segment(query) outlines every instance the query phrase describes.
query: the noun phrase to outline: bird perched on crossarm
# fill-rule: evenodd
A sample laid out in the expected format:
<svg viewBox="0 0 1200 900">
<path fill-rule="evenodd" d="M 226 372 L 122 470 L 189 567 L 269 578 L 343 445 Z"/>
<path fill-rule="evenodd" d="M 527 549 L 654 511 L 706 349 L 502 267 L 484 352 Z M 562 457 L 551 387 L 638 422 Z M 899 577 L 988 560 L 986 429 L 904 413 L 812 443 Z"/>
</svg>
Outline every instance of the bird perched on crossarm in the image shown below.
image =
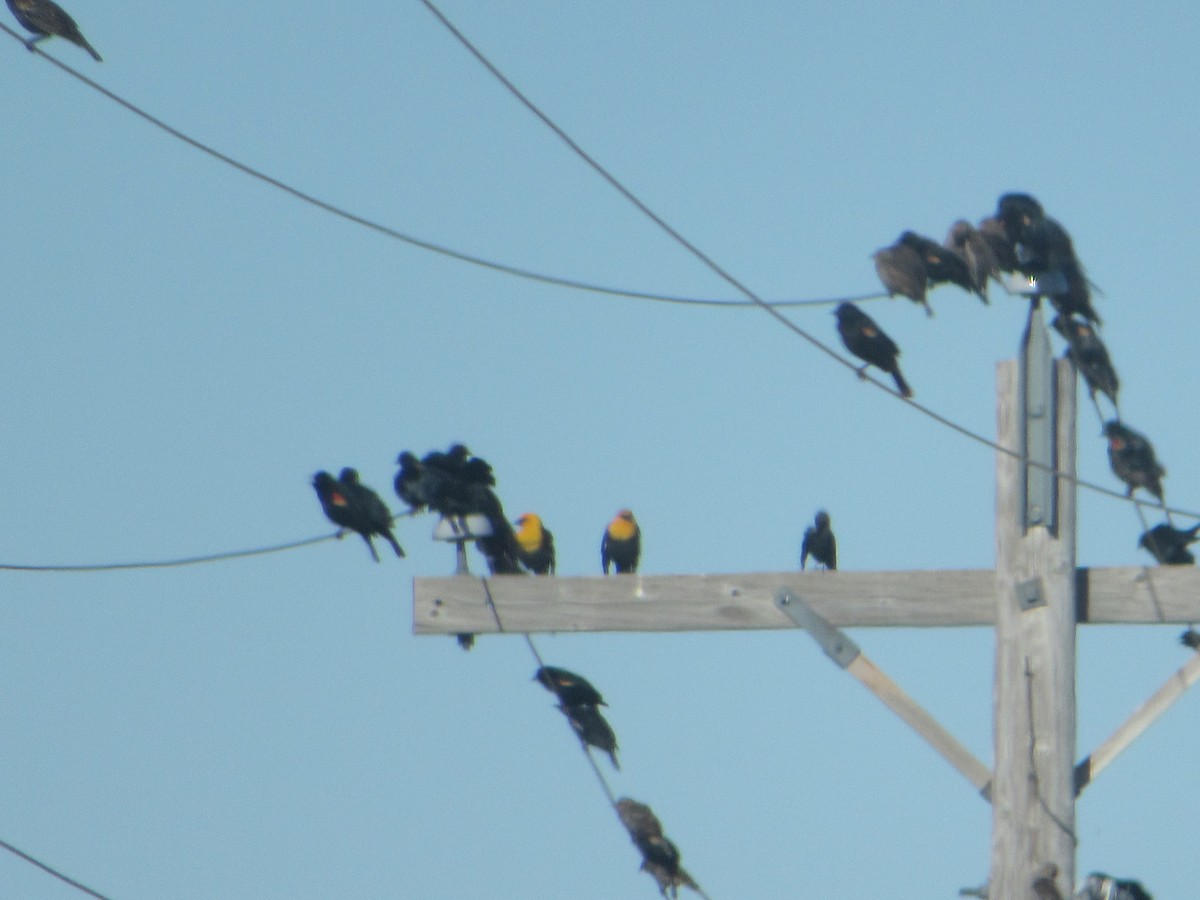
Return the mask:
<svg viewBox="0 0 1200 900">
<path fill-rule="evenodd" d="M 801 569 L 804 570 L 807 558 L 811 554 L 815 561 L 830 570 L 836 570 L 837 562 L 836 539 L 831 529 L 831 519 L 826 511 L 822 510 L 815 515 L 814 525 L 806 529 L 801 545 Z"/>
<path fill-rule="evenodd" d="M 533 513 L 525 513 L 516 520 L 517 529 L 515 534 L 517 545 L 517 556 L 522 565 L 535 575 L 553 575 L 556 567 L 556 559 L 553 535 L 544 525 L 540 517 Z"/>
<path fill-rule="evenodd" d="M 325 470 L 314 474 L 312 483 L 325 514 L 335 524 L 354 531 L 362 536 L 374 560 L 380 561 L 372 541 L 372 535 L 380 535 L 391 544 L 398 558 L 406 555 L 392 532 L 392 517 L 386 505 L 374 491 L 359 482 L 358 474 L 354 469 L 344 468 L 337 480 Z"/>
<path fill-rule="evenodd" d="M 1167 472 L 1157 461 L 1152 444 L 1145 436 L 1113 419 L 1104 425 L 1103 433 L 1108 439 L 1108 454 L 1112 470 L 1127 486 L 1127 496 L 1131 497 L 1138 487 L 1145 488 L 1161 502 L 1163 498 L 1162 478 Z"/>
<path fill-rule="evenodd" d="M 640 528 L 631 511 L 623 508 L 609 523 L 602 538 L 601 548 L 602 570 L 607 576 L 611 564 L 617 574 L 637 572 L 641 549 Z"/>
<path fill-rule="evenodd" d="M 848 301 L 839 305 L 834 312 L 837 318 L 837 328 L 844 344 L 849 351 L 869 365 L 873 365 L 892 375 L 898 390 L 903 397 L 913 397 L 913 392 L 901 373 L 897 361 L 900 351 L 894 341 L 868 316 Z M 865 365 L 858 369 L 859 377 L 864 377 Z"/>
<path fill-rule="evenodd" d="M 37 42 L 52 36 L 60 36 L 90 53 L 98 63 L 103 59 L 84 37 L 72 17 L 52 0 L 6 0 L 10 9 L 20 24 L 28 30 L 36 34 L 24 42 L 31 52 Z"/>
<path fill-rule="evenodd" d="M 1152 554 L 1161 565 L 1192 565 L 1196 561 L 1194 555 L 1188 550 L 1188 546 L 1197 540 L 1197 534 L 1200 530 L 1200 523 L 1188 530 L 1180 530 L 1167 523 L 1162 523 L 1145 532 L 1140 536 L 1138 544 Z"/>
</svg>

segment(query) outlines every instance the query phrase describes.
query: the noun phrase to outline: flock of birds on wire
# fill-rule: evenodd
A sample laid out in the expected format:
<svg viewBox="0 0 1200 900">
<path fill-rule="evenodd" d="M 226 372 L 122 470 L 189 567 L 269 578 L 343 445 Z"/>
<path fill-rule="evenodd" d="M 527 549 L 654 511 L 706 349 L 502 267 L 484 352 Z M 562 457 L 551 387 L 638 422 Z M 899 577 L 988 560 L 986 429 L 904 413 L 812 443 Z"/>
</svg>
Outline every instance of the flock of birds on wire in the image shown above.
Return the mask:
<svg viewBox="0 0 1200 900">
<path fill-rule="evenodd" d="M 1010 193 L 1000 197 L 995 214 L 974 226 L 964 219 L 954 222 L 943 244 L 909 230 L 873 255 L 876 271 L 889 296 L 905 296 L 934 316 L 927 297 L 930 287 L 952 283 L 988 302 L 988 283 L 1006 273 L 1021 273 L 1040 285 L 1057 314 L 1052 324 L 1067 342 L 1067 353 L 1084 379 L 1094 404 L 1097 391 L 1108 397 L 1116 416 L 1103 425 L 1112 472 L 1127 486 L 1127 497 L 1144 488 L 1165 507 L 1162 479 L 1166 474 L 1148 438 L 1121 422 L 1117 401 L 1119 379 L 1097 330 L 1103 324 L 1091 304 L 1091 287 L 1067 231 L 1028 194 Z M 465 530 L 468 516 L 483 516 L 488 526 L 472 536 L 493 574 L 555 574 L 554 537 L 535 513 L 526 513 L 510 524 L 494 491 L 495 479 L 491 466 L 458 443 L 444 453 L 432 452 L 419 459 L 409 451 L 400 455 L 394 490 L 412 513 L 430 509 Z M 381 496 L 361 482 L 355 469 L 347 467 L 336 478 L 326 471 L 317 472 L 312 482 L 325 515 L 338 526 L 361 534 L 376 562 L 380 561 L 371 536 L 381 536 L 400 558 L 406 555 L 392 531 L 394 518 Z M 552 692 L 580 740 L 607 753 L 618 770 L 616 734 L 599 710 L 604 698 L 585 678 L 561 668 L 542 665 L 533 678 Z M 680 855 L 649 806 L 623 797 L 615 804 L 620 818 L 643 857 L 642 869 L 654 878 L 663 896 L 676 897 L 681 885 L 703 893 L 680 863 Z M 899 348 L 871 317 L 846 301 L 836 308 L 837 330 L 846 348 L 865 363 L 891 375 L 899 393 L 907 399 L 914 394 L 898 366 Z M 63 37 L 102 61 L 69 14 L 51 0 L 5 0 L 19 23 L 35 35 L 25 42 L 28 48 L 51 36 Z M 605 529 L 601 543 L 602 572 L 635 573 L 640 556 L 640 529 L 631 511 L 622 508 Z M 1138 543 L 1164 565 L 1193 565 L 1196 559 L 1188 547 L 1198 539 L 1200 523 L 1187 530 L 1175 528 L 1168 520 L 1143 533 Z M 809 556 L 829 571 L 837 568 L 836 542 L 828 513 L 821 510 L 803 536 L 800 561 L 803 570 Z M 1077 900 L 1153 900 L 1140 883 L 1092 872 L 1077 895 Z M 1200 635 L 1189 629 L 1182 642 L 1200 651 Z M 469 650 L 473 636 L 459 635 L 460 644 Z M 1060 896 L 1052 882 L 1044 886 Z"/>
</svg>

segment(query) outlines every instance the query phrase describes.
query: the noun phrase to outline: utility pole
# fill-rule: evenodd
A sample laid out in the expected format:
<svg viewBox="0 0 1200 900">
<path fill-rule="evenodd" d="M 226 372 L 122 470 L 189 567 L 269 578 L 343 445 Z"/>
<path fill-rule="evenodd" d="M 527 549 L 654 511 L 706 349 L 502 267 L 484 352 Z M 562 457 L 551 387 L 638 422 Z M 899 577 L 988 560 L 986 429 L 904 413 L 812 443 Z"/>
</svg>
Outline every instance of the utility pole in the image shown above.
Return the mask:
<svg viewBox="0 0 1200 900">
<path fill-rule="evenodd" d="M 1048 336 L 1035 303 L 1020 358 L 998 364 L 998 444 L 1015 452 L 997 453 L 995 570 L 871 572 L 798 572 L 673 576 L 414 578 L 414 633 L 420 635 L 474 633 L 743 631 L 803 627 L 836 662 L 895 712 L 961 773 L 971 788 L 994 808 L 989 895 L 994 900 L 1034 898 L 1033 878 L 1049 871 L 1063 897 L 1073 893 L 1076 844 L 1075 799 L 1109 763 L 1200 678 L 1200 652 L 1195 655 L 1093 752 L 1076 764 L 1076 626 L 1094 623 L 1187 624 L 1200 620 L 1200 567 L 1184 566 L 1077 569 L 1075 547 L 1076 378 L 1070 362 L 1051 359 Z M 989 626 L 996 627 L 993 767 L 984 766 L 870 661 L 839 628 Z"/>
</svg>

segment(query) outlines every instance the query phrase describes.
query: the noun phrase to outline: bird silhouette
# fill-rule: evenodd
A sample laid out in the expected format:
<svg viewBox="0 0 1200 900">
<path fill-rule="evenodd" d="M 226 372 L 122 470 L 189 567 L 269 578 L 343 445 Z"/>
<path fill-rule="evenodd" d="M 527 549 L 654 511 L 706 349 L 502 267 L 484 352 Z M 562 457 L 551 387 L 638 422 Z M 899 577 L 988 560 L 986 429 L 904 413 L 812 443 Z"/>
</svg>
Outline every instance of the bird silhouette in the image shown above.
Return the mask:
<svg viewBox="0 0 1200 900">
<path fill-rule="evenodd" d="M 616 755 L 618 748 L 615 733 L 610 725 L 594 704 L 580 704 L 572 705 L 560 704 L 558 708 L 566 716 L 577 735 L 584 744 L 593 746 L 607 753 L 615 770 L 620 768 Z"/>
<path fill-rule="evenodd" d="M 404 557 L 405 553 L 394 537 L 391 530 L 392 520 L 390 512 L 378 495 L 359 482 L 357 472 L 351 468 L 342 469 L 340 478 L 336 479 L 327 471 L 319 471 L 313 477 L 312 483 L 325 514 L 335 524 L 358 533 L 364 540 L 374 560 L 380 562 L 372 540 L 372 535 L 379 534 L 390 543 L 398 557 Z"/>
<path fill-rule="evenodd" d="M 904 234 L 892 245 L 877 250 L 873 255 L 877 275 L 890 296 L 902 295 L 924 307 L 927 315 L 932 316 L 933 312 L 927 301 L 928 274 L 921 253 L 904 241 Z"/>
<path fill-rule="evenodd" d="M 1127 486 L 1127 496 L 1131 497 L 1137 488 L 1144 488 L 1161 501 L 1163 500 L 1162 478 L 1167 472 L 1157 461 L 1152 444 L 1145 436 L 1114 419 L 1104 425 L 1103 433 L 1108 439 L 1108 454 L 1112 470 Z"/>
<path fill-rule="evenodd" d="M 947 235 L 945 246 L 957 253 L 965 262 L 971 290 L 978 295 L 985 304 L 989 302 L 987 291 L 989 279 L 997 275 L 999 269 L 996 257 L 988 240 L 983 234 L 966 220 L 960 219 L 953 223 Z"/>
<path fill-rule="evenodd" d="M 32 52 L 36 43 L 52 36 L 59 36 L 88 51 L 98 63 L 103 59 L 84 37 L 72 17 L 52 0 L 5 0 L 17 20 L 26 29 L 35 33 L 35 37 L 25 40 L 26 47 Z"/>
<path fill-rule="evenodd" d="M 1105 394 L 1116 408 L 1119 385 L 1118 376 L 1111 362 L 1107 349 L 1090 323 L 1058 314 L 1051 324 L 1068 342 L 1067 356 L 1071 359 L 1083 377 L 1093 399 L 1097 391 Z"/>
<path fill-rule="evenodd" d="M 1140 536 L 1138 545 L 1152 554 L 1161 565 L 1191 565 L 1195 563 L 1195 557 L 1188 549 L 1189 545 L 1197 540 L 1197 534 L 1200 530 L 1200 524 L 1186 530 L 1180 530 L 1167 523 L 1162 523 L 1146 531 Z"/>
<path fill-rule="evenodd" d="M 602 572 L 607 575 L 611 564 L 617 574 L 636 573 L 639 562 L 641 549 L 640 528 L 631 511 L 623 508 L 609 523 L 602 538 L 601 547 Z"/>
<path fill-rule="evenodd" d="M 630 835 L 631 840 L 643 856 L 641 868 L 654 878 L 663 897 L 677 898 L 679 887 L 685 886 L 702 893 L 693 878 L 681 867 L 681 855 L 676 845 L 665 836 L 661 823 L 649 806 L 624 796 L 616 802 L 618 816 Z"/>
<path fill-rule="evenodd" d="M 595 688 L 583 677 L 567 670 L 551 666 L 543 666 L 536 671 L 533 680 L 538 681 L 548 690 L 555 694 L 561 704 L 568 707 L 584 705 L 598 706 L 607 705 L 599 691 Z"/>
<path fill-rule="evenodd" d="M 831 529 L 831 521 L 827 512 L 823 510 L 817 513 L 814 520 L 814 525 L 806 529 L 801 546 L 800 568 L 804 571 L 807 557 L 811 554 L 816 562 L 831 570 L 836 570 L 837 562 L 836 539 Z"/>
<path fill-rule="evenodd" d="M 851 353 L 863 360 L 869 365 L 873 365 L 892 375 L 898 390 L 903 397 L 913 397 L 913 392 L 901 373 L 897 361 L 900 351 L 898 347 L 869 316 L 850 303 L 842 303 L 835 310 L 838 331 L 844 344 Z M 862 378 L 865 365 L 857 370 Z"/>
</svg>

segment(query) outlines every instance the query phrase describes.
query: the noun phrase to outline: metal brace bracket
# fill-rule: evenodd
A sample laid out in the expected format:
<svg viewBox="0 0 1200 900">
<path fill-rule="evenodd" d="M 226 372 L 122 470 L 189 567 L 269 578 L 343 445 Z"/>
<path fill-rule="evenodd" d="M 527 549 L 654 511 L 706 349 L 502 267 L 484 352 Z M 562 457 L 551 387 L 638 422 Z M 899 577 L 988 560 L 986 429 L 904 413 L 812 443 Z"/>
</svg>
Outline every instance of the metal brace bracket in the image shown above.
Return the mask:
<svg viewBox="0 0 1200 900">
<path fill-rule="evenodd" d="M 847 668 L 860 654 L 860 649 L 856 643 L 819 615 L 799 597 L 789 589 L 781 589 L 776 594 L 775 600 L 777 607 L 795 622 L 797 626 L 808 632 L 830 659 L 843 669 Z"/>
</svg>

